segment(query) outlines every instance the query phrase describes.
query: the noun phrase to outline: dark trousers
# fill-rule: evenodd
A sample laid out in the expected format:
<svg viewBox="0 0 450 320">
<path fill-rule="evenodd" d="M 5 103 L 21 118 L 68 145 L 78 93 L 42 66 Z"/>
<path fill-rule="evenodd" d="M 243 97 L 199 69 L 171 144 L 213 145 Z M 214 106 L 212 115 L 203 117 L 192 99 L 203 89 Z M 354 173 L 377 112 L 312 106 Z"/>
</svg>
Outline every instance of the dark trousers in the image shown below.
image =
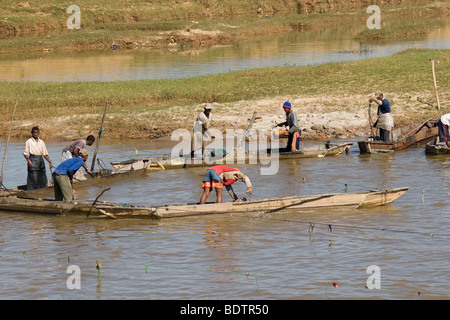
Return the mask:
<svg viewBox="0 0 450 320">
<path fill-rule="evenodd" d="M 47 178 L 45 165 L 43 157 L 44 156 L 30 155 L 29 158 L 32 163 L 32 167 L 28 167 L 27 184 L 27 190 L 31 190 L 36 189 L 43 188 L 47 187 L 48 180 Z"/>
<path fill-rule="evenodd" d="M 391 142 L 390 135 L 391 132 L 387 130 L 379 128 L 381 129 L 379 129 L 380 135 L 380 139 L 385 142 Z"/>
<path fill-rule="evenodd" d="M 445 125 L 439 119 L 438 123 L 438 127 L 439 137 L 440 142 L 445 142 L 450 141 L 450 139 L 449 126 Z"/>
</svg>

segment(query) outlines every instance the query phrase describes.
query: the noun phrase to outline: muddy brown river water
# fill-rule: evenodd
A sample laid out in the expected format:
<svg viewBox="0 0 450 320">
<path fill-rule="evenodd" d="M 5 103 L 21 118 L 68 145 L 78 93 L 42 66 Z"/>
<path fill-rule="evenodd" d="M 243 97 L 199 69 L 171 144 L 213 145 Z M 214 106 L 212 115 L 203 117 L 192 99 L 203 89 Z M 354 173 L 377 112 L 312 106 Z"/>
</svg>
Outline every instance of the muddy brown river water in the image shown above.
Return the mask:
<svg viewBox="0 0 450 320">
<path fill-rule="evenodd" d="M 376 208 L 349 210 L 323 210 L 246 216 L 216 215 L 159 221 L 139 220 L 122 220 L 0 212 L 0 299 L 212 299 L 446 299 L 450 299 L 449 263 L 450 157 L 424 155 L 424 149 L 419 147 L 393 153 L 361 155 L 356 143 L 348 154 L 332 157 L 280 161 L 278 173 L 272 176 L 261 176 L 260 165 L 243 164 L 238 167 L 251 178 L 254 186 L 253 198 L 260 198 L 307 194 L 364 191 L 375 188 L 410 187 L 407 193 L 390 205 Z M 100 199 L 146 205 L 199 201 L 201 194 L 201 183 L 206 167 L 178 170 L 156 171 L 137 177 L 112 180 L 99 187 L 84 185 L 76 188 L 78 199 L 93 199 L 104 187 L 112 187 Z M 104 141 L 97 156 L 105 162 L 158 153 L 169 153 L 172 145 L 165 141 Z M 7 187 L 24 183 L 26 178 L 26 164 L 21 154 L 23 142 L 13 140 L 8 149 L 4 181 Z M 79 289 L 69 289 L 69 266 L 77 266 L 81 272 Z M 65 142 L 51 140 L 47 145 L 54 163 L 59 163 L 59 154 Z M 245 185 L 239 182 L 234 189 L 242 196 L 245 191 Z M 374 266 L 380 268 L 378 273 L 367 272 Z M 95 268 L 98 260 L 101 264 L 100 272 Z"/>
<path fill-rule="evenodd" d="M 165 300 L 170 299 L 275 299 L 450 299 L 449 270 L 450 156 L 425 156 L 423 146 L 393 153 L 360 155 L 356 143 L 347 154 L 335 157 L 281 160 L 276 175 L 261 175 L 260 165 L 241 164 L 237 166 L 252 179 L 254 190 L 251 199 L 307 194 L 366 191 L 372 189 L 409 187 L 408 192 L 389 206 L 351 210 L 323 210 L 246 216 L 216 215 L 159 221 L 141 220 L 114 220 L 65 215 L 61 216 L 39 215 L 0 211 L 0 299 L 84 299 L 88 300 L 131 299 Z M 355 31 L 339 30 L 339 36 L 311 33 L 292 35 L 266 42 L 252 42 L 248 45 L 214 49 L 186 56 L 113 52 L 105 55 L 19 57 L 1 60 L 2 79 L 18 81 L 28 80 L 85 81 L 104 79 L 115 80 L 190 76 L 246 68 L 278 65 L 309 64 L 364 58 L 389 54 L 412 47 L 448 48 L 448 23 L 424 40 L 389 44 L 382 46 L 362 46 L 351 39 Z M 199 201 L 202 191 L 200 187 L 206 168 L 158 171 L 129 178 L 107 180 L 100 186 L 76 184 L 76 199 L 94 199 L 104 188 L 111 187 L 100 199 L 142 205 L 153 205 Z M 174 145 L 165 140 L 102 140 L 98 156 L 104 163 L 142 156 L 169 153 Z M 12 141 L 8 149 L 3 183 L 8 187 L 26 183 L 26 163 L 22 155 L 24 141 Z M 66 141 L 46 141 L 53 162 L 57 165 Z M 239 182 L 234 190 L 244 196 L 245 186 Z M 71 270 L 78 268 L 80 277 L 74 280 Z M 5 141 L 1 139 L 2 158 Z M 96 269 L 97 260 L 101 265 L 100 271 Z M 79 289 L 70 285 L 76 283 L 80 285 Z"/>
</svg>

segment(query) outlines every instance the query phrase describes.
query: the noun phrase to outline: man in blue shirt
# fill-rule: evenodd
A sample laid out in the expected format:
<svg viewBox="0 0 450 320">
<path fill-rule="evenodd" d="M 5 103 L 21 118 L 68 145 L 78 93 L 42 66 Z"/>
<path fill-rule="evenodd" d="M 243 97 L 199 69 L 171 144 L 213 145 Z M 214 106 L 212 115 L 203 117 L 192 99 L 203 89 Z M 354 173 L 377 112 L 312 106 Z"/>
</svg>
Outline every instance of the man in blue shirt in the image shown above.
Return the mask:
<svg viewBox="0 0 450 320">
<path fill-rule="evenodd" d="M 57 167 L 53 173 L 54 186 L 54 190 L 55 200 L 60 201 L 70 202 L 74 200 L 73 178 L 74 174 L 81 168 L 88 157 L 88 152 L 85 148 L 79 151 L 79 157 L 72 158 L 64 161 Z"/>
<path fill-rule="evenodd" d="M 394 127 L 394 123 L 393 118 L 391 115 L 391 109 L 389 99 L 385 98 L 383 93 L 381 93 L 375 98 L 370 98 L 369 101 L 370 103 L 374 102 L 378 104 L 378 108 L 377 113 L 378 118 L 373 127 L 379 128 L 379 133 L 380 139 L 386 142 L 391 142 L 391 136 L 390 138 L 392 128 Z"/>
</svg>

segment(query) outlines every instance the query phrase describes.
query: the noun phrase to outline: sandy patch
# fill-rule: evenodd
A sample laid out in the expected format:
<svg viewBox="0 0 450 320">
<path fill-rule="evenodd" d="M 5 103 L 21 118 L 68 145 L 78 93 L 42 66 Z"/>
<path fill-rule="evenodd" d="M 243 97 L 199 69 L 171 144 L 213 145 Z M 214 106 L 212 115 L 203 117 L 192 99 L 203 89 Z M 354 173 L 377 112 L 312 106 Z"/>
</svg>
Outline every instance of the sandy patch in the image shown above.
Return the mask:
<svg viewBox="0 0 450 320">
<path fill-rule="evenodd" d="M 210 128 L 216 128 L 224 134 L 227 129 L 246 129 L 254 112 L 258 113 L 251 129 L 271 131 L 275 125 L 285 121 L 285 114 L 282 108 L 283 101 L 290 101 L 299 119 L 302 135 L 306 139 L 325 139 L 361 137 L 368 136 L 371 132 L 368 113 L 368 100 L 372 95 L 355 95 L 349 96 L 326 94 L 328 95 L 275 97 L 255 100 L 239 101 L 231 103 L 213 103 L 213 119 Z M 174 106 L 166 109 L 150 110 L 145 112 L 108 113 L 105 123 L 103 136 L 111 138 L 122 138 L 143 139 L 170 136 L 175 129 L 183 129 L 192 131 L 194 120 L 197 114 L 203 110 L 203 105 Z M 98 114 L 88 114 L 81 117 L 77 115 L 30 121 L 15 121 L 12 137 L 27 137 L 32 126 L 39 125 L 46 138 L 58 138 L 71 139 L 98 133 L 102 115 Z M 387 97 L 391 101 L 392 113 L 396 127 L 400 127 L 420 122 L 440 113 L 426 102 L 434 100 L 431 94 L 427 96 L 414 94 L 393 94 L 387 93 Z M 376 112 L 377 106 L 371 106 L 372 121 L 376 121 Z M 9 122 L 5 122 L 0 126 L 6 130 L 9 126 Z"/>
</svg>

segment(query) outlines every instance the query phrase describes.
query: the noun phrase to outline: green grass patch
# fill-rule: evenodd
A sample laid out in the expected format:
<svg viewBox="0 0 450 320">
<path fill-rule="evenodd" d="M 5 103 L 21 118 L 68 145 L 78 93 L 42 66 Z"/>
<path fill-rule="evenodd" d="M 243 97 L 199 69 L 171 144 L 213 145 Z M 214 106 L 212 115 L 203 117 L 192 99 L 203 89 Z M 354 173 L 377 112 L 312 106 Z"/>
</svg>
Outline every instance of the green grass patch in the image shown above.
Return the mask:
<svg viewBox="0 0 450 320">
<path fill-rule="evenodd" d="M 364 42 L 386 42 L 396 40 L 410 40 L 422 38 L 429 34 L 433 30 L 439 26 L 438 20 L 431 20 L 433 21 L 411 23 L 405 24 L 395 24 L 391 26 L 383 27 L 379 29 L 367 29 L 359 33 L 354 39 Z"/>
</svg>

